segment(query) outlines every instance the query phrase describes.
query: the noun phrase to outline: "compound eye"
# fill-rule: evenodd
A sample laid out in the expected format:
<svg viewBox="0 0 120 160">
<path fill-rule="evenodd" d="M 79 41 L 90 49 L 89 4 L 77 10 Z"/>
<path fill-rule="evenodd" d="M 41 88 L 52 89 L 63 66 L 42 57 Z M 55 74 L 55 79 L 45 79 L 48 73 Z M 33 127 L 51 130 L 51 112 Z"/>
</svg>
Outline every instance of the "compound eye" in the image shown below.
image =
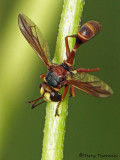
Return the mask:
<svg viewBox="0 0 120 160">
<path fill-rule="evenodd" d="M 55 102 L 59 102 L 61 99 L 61 94 L 58 92 L 51 92 L 50 97 L 51 100 Z"/>
</svg>

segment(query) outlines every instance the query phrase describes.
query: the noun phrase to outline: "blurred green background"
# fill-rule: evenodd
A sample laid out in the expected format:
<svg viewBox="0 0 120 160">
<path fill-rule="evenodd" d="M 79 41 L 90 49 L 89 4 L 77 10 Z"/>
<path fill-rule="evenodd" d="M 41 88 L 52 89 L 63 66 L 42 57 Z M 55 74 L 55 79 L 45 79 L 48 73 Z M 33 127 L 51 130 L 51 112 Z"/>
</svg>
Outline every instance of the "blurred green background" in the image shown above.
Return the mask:
<svg viewBox="0 0 120 160">
<path fill-rule="evenodd" d="M 40 96 L 39 89 L 40 80 L 39 76 L 46 73 L 46 67 L 37 56 L 24 38 L 19 30 L 17 22 L 17 17 L 19 13 L 24 13 L 34 21 L 40 28 L 49 44 L 51 56 L 53 59 L 55 48 L 60 16 L 62 10 L 63 0 L 29 0 L 24 1 L 6 0 L 0 0 L 0 160 L 40 160 L 41 156 L 44 123 L 45 119 L 45 108 L 46 104 L 43 104 L 39 107 L 31 111 L 31 105 L 23 102 L 34 99 Z M 120 67 L 120 44 L 119 46 L 120 38 L 120 1 L 104 0 L 92 0 L 88 1 L 86 0 L 83 13 L 83 22 L 90 20 L 96 20 L 100 22 L 102 26 L 102 29 L 99 35 L 87 43 L 80 47 L 77 53 L 75 63 L 75 68 L 93 68 L 100 67 L 101 71 L 93 74 L 98 76 L 110 85 L 114 91 L 114 93 L 111 97 L 104 99 L 95 98 L 80 91 L 76 90 L 76 98 L 69 98 L 69 106 L 66 126 L 66 130 L 64 150 L 64 160 L 77 160 L 94 159 L 92 158 L 79 157 L 79 153 L 92 154 L 120 154 L 120 75 L 119 71 Z"/>
</svg>

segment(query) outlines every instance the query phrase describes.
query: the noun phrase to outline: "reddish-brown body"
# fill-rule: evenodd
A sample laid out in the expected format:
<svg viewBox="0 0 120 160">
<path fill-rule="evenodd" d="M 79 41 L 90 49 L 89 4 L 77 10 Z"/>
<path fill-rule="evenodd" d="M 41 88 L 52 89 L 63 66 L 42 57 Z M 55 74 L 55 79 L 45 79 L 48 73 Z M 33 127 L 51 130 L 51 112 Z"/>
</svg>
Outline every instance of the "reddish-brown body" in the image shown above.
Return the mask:
<svg viewBox="0 0 120 160">
<path fill-rule="evenodd" d="M 78 47 L 99 33 L 101 26 L 98 22 L 94 21 L 90 21 L 86 23 L 81 27 L 79 29 L 76 35 L 72 35 L 68 36 L 65 37 L 66 53 L 67 59 L 63 61 L 63 63 L 59 65 L 60 64 L 54 64 L 49 61 L 48 57 L 48 48 L 47 44 L 44 39 L 43 42 L 45 43 L 41 43 L 42 38 L 41 33 L 39 36 L 39 31 L 35 24 L 27 17 L 25 15 L 19 14 L 18 19 L 18 23 L 21 31 L 26 39 L 36 52 L 48 69 L 48 73 L 40 76 L 43 80 L 43 81 L 40 85 L 40 92 L 42 96 L 35 100 L 27 102 L 29 103 L 33 103 L 32 108 L 33 108 L 42 103 L 46 101 L 50 101 L 59 102 L 56 109 L 56 115 L 58 115 L 58 109 L 61 102 L 65 97 L 68 91 L 69 85 L 70 87 L 70 93 L 74 98 L 75 94 L 75 88 L 79 89 L 96 97 L 107 97 L 111 95 L 113 93 L 111 88 L 105 83 L 98 78 L 92 75 L 87 74 L 87 72 L 98 71 L 99 71 L 99 68 L 91 69 L 87 69 L 83 68 L 73 69 L 73 61 Z M 75 38 L 76 41 L 74 46 L 71 52 L 69 46 L 68 41 L 68 37 Z M 60 88 L 64 86 L 65 87 L 63 95 L 62 96 L 59 92 Z M 43 98 L 46 100 L 36 105 L 37 101 Z"/>
</svg>

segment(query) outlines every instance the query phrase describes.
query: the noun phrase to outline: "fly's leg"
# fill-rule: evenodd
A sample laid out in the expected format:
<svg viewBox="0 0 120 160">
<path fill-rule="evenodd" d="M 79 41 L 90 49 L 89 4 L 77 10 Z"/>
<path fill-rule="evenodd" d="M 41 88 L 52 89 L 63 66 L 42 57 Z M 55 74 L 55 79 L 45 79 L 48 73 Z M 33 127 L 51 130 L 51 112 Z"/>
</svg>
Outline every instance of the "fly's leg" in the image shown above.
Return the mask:
<svg viewBox="0 0 120 160">
<path fill-rule="evenodd" d="M 61 103 L 61 101 L 63 101 L 68 91 L 69 87 L 70 86 L 66 85 L 64 91 L 64 92 L 61 99 L 58 104 L 56 109 L 55 116 L 59 116 L 58 111 L 58 109 Z"/>
<path fill-rule="evenodd" d="M 70 95 L 71 97 L 75 97 L 75 87 L 71 86 L 70 89 Z"/>
<path fill-rule="evenodd" d="M 79 68 L 75 70 L 75 71 L 80 72 L 88 72 L 99 71 L 100 69 L 101 68 L 89 69 L 83 68 Z M 72 71 L 74 72 L 74 70 Z"/>
</svg>

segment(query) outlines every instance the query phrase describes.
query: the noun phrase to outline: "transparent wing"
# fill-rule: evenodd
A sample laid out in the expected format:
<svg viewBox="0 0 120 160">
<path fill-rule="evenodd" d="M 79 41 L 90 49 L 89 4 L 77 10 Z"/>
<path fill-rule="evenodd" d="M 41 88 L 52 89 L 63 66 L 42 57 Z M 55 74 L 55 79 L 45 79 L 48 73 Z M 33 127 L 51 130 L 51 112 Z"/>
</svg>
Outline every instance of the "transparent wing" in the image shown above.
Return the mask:
<svg viewBox="0 0 120 160">
<path fill-rule="evenodd" d="M 32 47 L 41 59 L 45 65 L 49 68 L 51 64 L 49 60 L 49 50 L 47 42 L 45 41 L 40 31 L 36 25 L 26 16 L 22 14 L 19 14 L 18 17 L 18 24 L 21 31 L 24 36 L 28 42 Z"/>
<path fill-rule="evenodd" d="M 112 93 L 113 95 L 113 92 L 111 88 L 104 82 L 97 77 L 96 76 L 85 73 L 81 73 L 79 71 L 79 73 L 77 72 L 76 74 L 72 74 L 69 76 L 68 76 L 66 81 L 67 83 L 68 84 L 75 87 L 76 88 L 81 90 L 93 96 L 98 97 L 107 97 L 111 95 Z"/>
</svg>

